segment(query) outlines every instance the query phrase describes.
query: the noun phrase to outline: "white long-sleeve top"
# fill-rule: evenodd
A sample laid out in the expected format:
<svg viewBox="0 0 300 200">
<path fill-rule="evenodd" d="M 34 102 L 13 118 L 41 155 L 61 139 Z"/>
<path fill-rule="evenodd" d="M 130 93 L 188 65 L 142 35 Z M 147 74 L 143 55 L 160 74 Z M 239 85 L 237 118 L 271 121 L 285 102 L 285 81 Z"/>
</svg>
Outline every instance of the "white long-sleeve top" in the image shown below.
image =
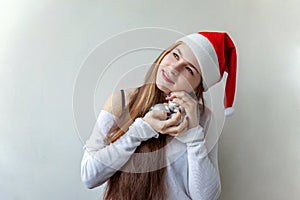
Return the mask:
<svg viewBox="0 0 300 200">
<path fill-rule="evenodd" d="M 218 147 L 217 142 L 210 152 L 206 150 L 204 133 L 209 120 L 204 120 L 203 127 L 200 125 L 187 131 L 175 137 L 169 137 L 166 149 L 166 180 L 168 192 L 168 199 L 173 200 L 183 200 L 187 199 L 204 200 L 214 200 L 218 198 L 220 194 L 221 188 L 217 157 Z M 81 177 L 82 181 L 87 188 L 94 188 L 103 184 L 119 169 L 128 161 L 133 154 L 136 148 L 144 141 L 154 137 L 158 137 L 158 133 L 146 122 L 141 118 L 136 118 L 125 134 L 116 141 L 108 145 L 103 140 L 110 129 L 116 122 L 116 117 L 112 114 L 104 110 L 101 110 L 92 133 L 83 148 L 84 152 L 81 164 Z"/>
</svg>

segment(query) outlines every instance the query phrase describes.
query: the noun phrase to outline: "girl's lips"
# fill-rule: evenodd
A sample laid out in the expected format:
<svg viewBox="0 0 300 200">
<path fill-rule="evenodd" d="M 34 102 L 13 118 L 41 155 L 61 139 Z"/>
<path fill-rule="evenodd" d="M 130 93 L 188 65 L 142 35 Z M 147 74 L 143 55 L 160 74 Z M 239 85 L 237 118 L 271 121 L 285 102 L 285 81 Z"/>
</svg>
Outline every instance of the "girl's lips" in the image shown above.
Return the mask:
<svg viewBox="0 0 300 200">
<path fill-rule="evenodd" d="M 162 70 L 162 76 L 164 80 L 170 83 L 174 84 L 174 83 L 168 76 L 164 70 Z"/>
</svg>

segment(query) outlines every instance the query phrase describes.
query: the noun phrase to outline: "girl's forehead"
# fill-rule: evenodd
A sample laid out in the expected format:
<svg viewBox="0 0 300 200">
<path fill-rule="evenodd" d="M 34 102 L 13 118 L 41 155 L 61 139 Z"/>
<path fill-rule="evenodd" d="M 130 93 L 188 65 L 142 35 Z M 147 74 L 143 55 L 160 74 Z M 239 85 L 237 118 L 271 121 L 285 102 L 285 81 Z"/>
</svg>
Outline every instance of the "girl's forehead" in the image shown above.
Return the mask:
<svg viewBox="0 0 300 200">
<path fill-rule="evenodd" d="M 200 67 L 196 57 L 190 48 L 184 43 L 183 43 L 179 45 L 173 50 L 178 51 L 179 54 L 181 54 L 182 58 L 194 65 L 196 68 L 200 70 Z"/>
</svg>

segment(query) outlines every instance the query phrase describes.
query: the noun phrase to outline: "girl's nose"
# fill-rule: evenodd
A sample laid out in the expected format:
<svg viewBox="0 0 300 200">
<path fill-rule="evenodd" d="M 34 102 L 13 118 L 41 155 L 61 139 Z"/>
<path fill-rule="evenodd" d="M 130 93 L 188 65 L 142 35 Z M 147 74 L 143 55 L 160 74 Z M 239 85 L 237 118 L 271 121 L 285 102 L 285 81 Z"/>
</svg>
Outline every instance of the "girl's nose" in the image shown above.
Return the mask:
<svg viewBox="0 0 300 200">
<path fill-rule="evenodd" d="M 183 63 L 179 62 L 175 62 L 177 63 L 172 63 L 171 67 L 170 65 L 171 71 L 171 73 L 174 75 L 178 75 L 179 74 L 181 69 L 182 69 Z"/>
</svg>

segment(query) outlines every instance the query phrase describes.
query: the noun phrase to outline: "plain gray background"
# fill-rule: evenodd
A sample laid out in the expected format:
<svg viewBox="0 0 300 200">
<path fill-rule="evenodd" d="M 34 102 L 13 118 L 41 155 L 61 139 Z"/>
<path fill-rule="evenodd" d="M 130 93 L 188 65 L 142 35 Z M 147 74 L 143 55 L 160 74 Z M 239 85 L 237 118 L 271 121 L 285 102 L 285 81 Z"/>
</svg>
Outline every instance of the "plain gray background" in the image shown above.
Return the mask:
<svg viewBox="0 0 300 200">
<path fill-rule="evenodd" d="M 300 58 L 300 2 L 295 0 L 278 1 L 264 0 L 242 1 L 238 0 L 160 1 L 156 0 L 148 1 L 52 1 L 48 0 L 40 1 L 29 0 L 19 1 L 0 1 L 0 189 L 1 199 L 8 200 L 99 199 L 103 188 L 87 190 L 80 181 L 80 163 L 82 155 L 82 143 L 75 124 L 72 103 L 74 87 L 82 63 L 96 46 L 111 36 L 130 29 L 145 27 L 161 27 L 176 30 L 187 34 L 202 30 L 227 30 L 232 36 L 238 47 L 239 61 L 239 70 L 235 107 L 236 111 L 235 115 L 227 119 L 219 143 L 219 163 L 222 182 L 221 200 L 243 200 L 262 199 L 279 200 L 284 199 L 295 200 L 300 198 Z M 101 91 L 104 95 L 95 94 L 101 99 L 94 110 L 99 111 L 101 104 L 110 91 Z M 88 135 L 92 128 L 94 121 L 88 119 L 85 123 Z"/>
</svg>

